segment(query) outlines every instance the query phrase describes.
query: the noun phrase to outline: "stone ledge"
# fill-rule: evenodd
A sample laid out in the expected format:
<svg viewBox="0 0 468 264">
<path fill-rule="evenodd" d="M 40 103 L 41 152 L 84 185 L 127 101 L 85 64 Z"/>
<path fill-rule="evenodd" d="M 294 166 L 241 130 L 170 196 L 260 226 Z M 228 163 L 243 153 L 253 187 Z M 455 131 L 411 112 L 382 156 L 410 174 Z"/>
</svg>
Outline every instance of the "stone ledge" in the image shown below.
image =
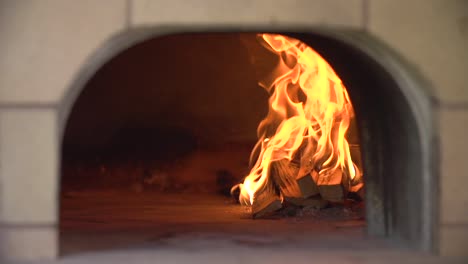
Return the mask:
<svg viewBox="0 0 468 264">
<path fill-rule="evenodd" d="M 439 241 L 440 254 L 441 256 L 462 257 L 468 257 L 467 244 L 468 246 L 468 222 L 464 224 L 442 225 L 440 231 L 440 243 Z"/>
<path fill-rule="evenodd" d="M 6 259 L 30 261 L 37 261 L 57 258 L 58 254 L 58 240 L 57 227 L 53 226 L 47 227 L 8 227 L 0 226 L 0 259 Z"/>
<path fill-rule="evenodd" d="M 466 158 L 468 155 L 468 140 L 466 140 L 466 126 L 468 123 L 468 109 L 446 109 L 442 107 L 439 110 L 439 118 L 438 123 L 440 130 L 439 138 L 440 146 L 440 188 L 441 192 L 440 209 L 440 219 L 442 224 L 447 223 L 464 222 L 468 223 L 468 210 L 465 209 L 468 207 L 468 193 L 465 188 L 468 184 L 468 170 L 466 162 Z"/>
<path fill-rule="evenodd" d="M 25 102 L 38 101 L 46 103 L 59 102 L 76 75 L 87 62 L 89 56 L 95 53 L 100 46 L 115 33 L 124 29 L 127 25 L 127 0 L 102 1 L 84 0 L 79 1 L 67 0 L 60 1 L 56 0 L 28 1 L 2 0 L 0 4 L 0 34 L 2 38 L 0 44 L 0 102 Z"/>
<path fill-rule="evenodd" d="M 466 70 L 468 66 L 468 53 L 466 49 L 468 42 L 468 21 L 465 17 L 468 6 L 468 1 L 414 0 L 410 1 L 398 0 L 368 0 L 368 30 L 391 46 L 417 68 L 433 85 L 433 92 L 437 98 L 446 102 L 468 102 L 468 89 L 466 89 Z"/>
<path fill-rule="evenodd" d="M 224 0 L 201 0 L 197 1 L 187 0 L 175 0 L 167 2 L 143 0 L 132 0 L 131 11 L 131 21 L 133 25 L 153 24 L 158 25 L 176 25 L 213 24 L 221 26 L 226 25 L 239 25 L 246 26 L 250 25 L 257 26 L 261 25 L 292 24 L 342 26 L 363 29 L 363 0 L 300 0 L 293 3 L 285 1 L 255 0 L 240 0 L 236 1 Z"/>
<path fill-rule="evenodd" d="M 0 221 L 7 223 L 23 224 L 56 223 L 57 219 L 58 165 L 59 153 L 56 112 L 52 109 L 36 108 L 28 108 L 24 109 L 2 109 L 0 113 L 0 145 L 2 149 L 0 153 Z"/>
</svg>

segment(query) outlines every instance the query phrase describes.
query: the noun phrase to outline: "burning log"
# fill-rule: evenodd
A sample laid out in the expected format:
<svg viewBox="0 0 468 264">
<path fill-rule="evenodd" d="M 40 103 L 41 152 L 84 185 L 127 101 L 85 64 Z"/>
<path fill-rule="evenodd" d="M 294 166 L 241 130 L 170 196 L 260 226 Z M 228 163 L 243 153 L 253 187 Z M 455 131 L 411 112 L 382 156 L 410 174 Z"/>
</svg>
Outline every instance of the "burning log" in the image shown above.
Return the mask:
<svg viewBox="0 0 468 264">
<path fill-rule="evenodd" d="M 343 181 L 343 175 L 344 175 L 340 169 L 336 169 L 331 171 L 327 171 L 318 175 L 317 183 L 318 189 L 322 198 L 328 201 L 333 202 L 343 202 L 347 191 L 343 186 L 343 182 L 347 181 L 345 178 Z"/>
<path fill-rule="evenodd" d="M 352 194 L 359 199 L 356 200 L 364 200 L 365 197 L 364 192 L 364 183 L 362 174 L 358 168 L 359 167 L 355 166 L 356 175 L 355 176 L 350 182 L 350 186 L 349 190 L 351 194 Z"/>
<path fill-rule="evenodd" d="M 301 196 L 304 198 L 306 198 L 319 194 L 319 190 L 316 183 L 313 178 L 312 174 L 307 174 L 297 179 L 296 181 L 300 190 Z M 316 173 L 316 171 L 312 171 L 312 173 Z"/>
<path fill-rule="evenodd" d="M 279 193 L 286 197 L 300 197 L 300 190 L 298 184 L 295 180 L 299 170 L 299 166 L 292 162 L 286 159 L 282 159 L 284 160 L 275 161 L 270 164 L 270 176 L 273 182 Z"/>
<path fill-rule="evenodd" d="M 337 184 L 333 185 L 320 185 L 319 188 L 321 197 L 326 200 L 332 202 L 343 202 L 345 197 L 344 192 L 345 194 L 344 189 L 342 185 L 340 184 Z"/>
<path fill-rule="evenodd" d="M 253 218 L 260 218 L 268 216 L 274 212 L 277 211 L 283 207 L 279 193 L 283 196 L 298 196 L 299 192 L 299 187 L 294 179 L 298 173 L 299 167 L 295 164 L 286 159 L 282 160 L 276 161 L 270 164 L 270 180 L 268 184 L 264 189 L 257 192 L 257 195 L 254 199 L 252 205 L 252 214 Z"/>
<path fill-rule="evenodd" d="M 251 161 L 252 169 L 240 186 L 241 192 L 240 199 L 243 204 L 252 204 L 252 209 L 255 219 L 282 207 L 279 197 L 288 198 L 294 203 L 309 203 L 321 205 L 318 201 L 309 198 L 319 196 L 326 201 L 343 203 L 347 194 L 353 187 L 358 188 L 355 167 L 346 137 L 354 112 L 345 87 L 331 67 L 321 56 L 308 46 L 295 39 L 274 34 L 261 34 L 262 40 L 265 46 L 278 55 L 282 63 L 278 64 L 274 77 L 261 84 L 270 93 L 268 114 L 258 127 L 259 139 L 251 157 L 256 158 L 256 162 Z M 285 58 L 296 58 L 296 62 L 291 64 Z"/>
<path fill-rule="evenodd" d="M 253 202 L 251 207 L 252 211 L 252 215 L 253 219 L 265 217 L 278 210 L 282 208 L 282 204 L 281 200 L 279 196 L 275 191 L 273 187 L 269 186 L 264 189 L 265 190 L 260 191 L 256 197 L 254 197 Z"/>
<path fill-rule="evenodd" d="M 363 176 L 361 172 L 356 165 L 355 167 L 354 165 L 355 171 L 355 176 L 354 178 L 350 180 L 350 191 L 356 192 L 363 187 L 364 183 L 363 178 Z"/>
<path fill-rule="evenodd" d="M 350 190 L 349 195 L 348 193 L 348 198 L 358 201 L 363 201 L 365 199 L 365 195 L 364 186 L 361 185 L 361 186 L 362 187 L 357 190 Z"/>
</svg>

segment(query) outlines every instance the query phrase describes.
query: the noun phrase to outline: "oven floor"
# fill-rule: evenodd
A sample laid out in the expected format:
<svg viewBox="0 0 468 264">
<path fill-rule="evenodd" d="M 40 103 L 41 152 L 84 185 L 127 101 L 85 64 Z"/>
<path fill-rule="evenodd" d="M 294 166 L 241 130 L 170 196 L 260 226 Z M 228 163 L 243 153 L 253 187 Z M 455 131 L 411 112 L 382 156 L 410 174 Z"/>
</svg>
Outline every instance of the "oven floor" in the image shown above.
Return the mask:
<svg viewBox="0 0 468 264">
<path fill-rule="evenodd" d="M 26 263 L 43 264 L 63 264 L 110 263 L 114 264 L 139 263 L 264 263 L 268 264 L 283 263 L 325 263 L 329 264 L 380 263 L 384 264 L 397 263 L 467 263 L 466 259 L 442 258 L 414 252 L 394 242 L 366 238 L 363 231 L 364 221 L 355 219 L 327 220 L 307 216 L 272 219 L 251 220 L 246 208 L 232 203 L 229 199 L 214 195 L 200 195 L 196 197 L 185 194 L 168 194 L 164 195 L 148 192 L 137 194 L 128 192 L 88 191 L 68 193 L 62 200 L 61 217 L 61 257 L 56 260 L 36 260 Z M 20 262 L 2 260 L 1 263 L 16 264 L 25 262 Z"/>
<path fill-rule="evenodd" d="M 68 255 L 86 252 L 116 249 L 149 247 L 153 248 L 202 247 L 209 243 L 222 244 L 234 244 L 247 247 L 260 248 L 281 246 L 296 247 L 336 247 L 340 248 L 361 247 L 368 247 L 364 233 L 365 222 L 361 219 L 333 217 L 325 219 L 312 215 L 295 216 L 272 219 L 251 219 L 248 208 L 234 203 L 229 198 L 211 194 L 165 194 L 153 192 L 134 193 L 127 191 L 89 191 L 68 193 L 62 198 L 61 211 L 61 255 Z"/>
</svg>

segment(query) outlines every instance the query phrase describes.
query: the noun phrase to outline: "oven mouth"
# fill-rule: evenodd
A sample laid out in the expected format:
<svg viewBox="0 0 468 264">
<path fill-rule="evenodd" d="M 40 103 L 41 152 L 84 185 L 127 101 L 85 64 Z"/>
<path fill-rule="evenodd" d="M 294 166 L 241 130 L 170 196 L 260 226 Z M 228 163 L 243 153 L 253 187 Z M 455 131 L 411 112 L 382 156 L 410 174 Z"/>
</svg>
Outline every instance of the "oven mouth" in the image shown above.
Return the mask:
<svg viewBox="0 0 468 264">
<path fill-rule="evenodd" d="M 252 219 L 251 208 L 240 206 L 231 196 L 230 189 L 249 172 L 248 157 L 256 141 L 255 128 L 268 111 L 255 111 L 255 98 L 263 100 L 267 105 L 268 96 L 259 91 L 250 96 L 250 103 L 238 104 L 250 109 L 249 121 L 244 125 L 233 116 L 214 115 L 201 122 L 198 117 L 194 130 L 186 128 L 179 123 L 163 122 L 174 118 L 172 110 L 181 97 L 170 98 L 170 89 L 160 89 L 157 97 L 148 92 L 138 95 L 122 92 L 120 100 L 134 100 L 120 105 L 118 99 L 113 102 L 111 98 L 120 92 L 117 87 L 144 87 L 149 90 L 157 86 L 143 85 L 153 75 L 170 75 L 168 59 L 174 59 L 174 50 L 190 43 L 203 47 L 203 41 L 217 41 L 216 45 L 205 49 L 219 54 L 233 53 L 233 36 L 256 33 L 188 33 L 151 38 L 124 51 L 103 65 L 85 85 L 68 116 L 62 144 L 61 229 L 61 242 L 62 254 L 72 254 L 90 250 L 111 249 L 136 245 L 164 247 L 191 241 L 234 244 L 243 247 L 260 247 L 320 245 L 320 241 L 332 240 L 340 248 L 347 248 L 352 244 L 367 247 L 367 237 L 383 237 L 400 240 L 415 248 L 424 248 L 428 242 L 423 238 L 420 223 L 422 216 L 420 205 L 425 202 L 412 194 L 421 193 L 422 163 L 418 123 L 409 102 L 401 87 L 386 68 L 361 50 L 346 42 L 320 33 L 285 33 L 314 48 L 329 62 L 346 85 L 356 113 L 356 130 L 353 135 L 357 140 L 349 145 L 365 174 L 366 196 L 346 196 L 346 202 L 338 203 L 328 200 L 325 206 L 316 201 L 313 206 L 285 206 L 260 219 Z M 213 176 L 210 185 L 202 179 L 192 184 L 172 182 L 168 179 L 174 170 L 183 175 L 207 172 Z M 146 113 L 148 119 L 140 117 L 113 118 L 114 112 L 133 104 L 134 115 L 155 107 L 149 98 L 165 98 L 157 101 L 159 113 Z M 235 53 L 222 59 L 231 63 L 228 73 L 244 68 Z M 120 121 L 120 128 L 99 137 L 99 125 L 104 128 L 106 122 L 110 125 Z M 167 69 L 153 70 L 147 59 L 142 63 L 142 59 L 151 56 Z M 190 123 L 187 111 L 176 107 L 177 118 Z M 178 56 L 195 69 L 201 62 L 186 62 L 192 51 Z M 222 142 L 213 140 L 224 133 L 230 134 Z M 213 72 L 224 63 L 206 65 Z M 185 73 L 191 81 L 196 80 L 197 73 Z M 250 73 L 251 85 L 256 86 L 256 75 Z M 211 123 L 218 124 L 208 132 L 204 131 Z M 237 83 L 240 76 L 231 76 L 229 80 Z M 213 89 L 221 86 L 220 82 L 212 81 Z M 167 40 L 182 36 L 183 41 Z M 154 120 L 164 120 L 154 126 Z M 211 110 L 201 109 L 204 115 Z M 223 92 L 212 90 L 217 96 Z M 129 79 L 139 74 L 144 77 Z M 382 245 L 390 241 L 383 239 Z"/>
</svg>

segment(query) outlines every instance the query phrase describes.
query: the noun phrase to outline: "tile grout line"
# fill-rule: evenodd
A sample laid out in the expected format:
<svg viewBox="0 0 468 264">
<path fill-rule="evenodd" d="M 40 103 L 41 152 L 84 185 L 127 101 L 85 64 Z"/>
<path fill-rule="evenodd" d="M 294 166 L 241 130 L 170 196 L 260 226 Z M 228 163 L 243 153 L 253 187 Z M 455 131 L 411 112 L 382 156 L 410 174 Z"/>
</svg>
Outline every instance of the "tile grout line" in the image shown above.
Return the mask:
<svg viewBox="0 0 468 264">
<path fill-rule="evenodd" d="M 55 228 L 59 225 L 56 223 L 16 223 L 8 222 L 2 221 L 4 222 L 0 222 L 0 229 L 6 229 L 4 228 L 11 229 L 36 229 L 41 228 L 39 229 L 46 228 Z"/>
<path fill-rule="evenodd" d="M 468 102 L 444 102 L 437 98 L 433 97 L 431 99 L 433 107 L 435 108 L 443 110 L 458 111 L 468 111 Z"/>
<path fill-rule="evenodd" d="M 128 30 L 131 28 L 132 24 L 132 0 L 126 0 L 125 7 L 125 29 Z"/>
<path fill-rule="evenodd" d="M 455 102 L 451 103 L 444 103 L 439 105 L 439 108 L 446 110 L 459 111 L 467 110 L 468 112 L 468 103 L 464 102 Z"/>
<path fill-rule="evenodd" d="M 32 110 L 47 109 L 51 109 L 55 110 L 59 108 L 59 104 L 55 103 L 39 103 L 21 102 L 1 103 L 0 101 L 0 110 Z M 468 110 L 468 102 L 444 102 L 439 99 L 433 97 L 431 100 L 434 107 L 439 109 L 457 111 Z"/>
<path fill-rule="evenodd" d="M 441 227 L 458 228 L 468 228 L 468 222 L 449 221 L 447 222 L 441 222 L 440 225 Z"/>
<path fill-rule="evenodd" d="M 365 32 L 369 30 L 369 0 L 363 0 L 362 5 L 362 26 Z"/>
<path fill-rule="evenodd" d="M 0 110 L 29 110 L 48 109 L 58 109 L 59 105 L 55 103 L 0 103 Z"/>
</svg>

